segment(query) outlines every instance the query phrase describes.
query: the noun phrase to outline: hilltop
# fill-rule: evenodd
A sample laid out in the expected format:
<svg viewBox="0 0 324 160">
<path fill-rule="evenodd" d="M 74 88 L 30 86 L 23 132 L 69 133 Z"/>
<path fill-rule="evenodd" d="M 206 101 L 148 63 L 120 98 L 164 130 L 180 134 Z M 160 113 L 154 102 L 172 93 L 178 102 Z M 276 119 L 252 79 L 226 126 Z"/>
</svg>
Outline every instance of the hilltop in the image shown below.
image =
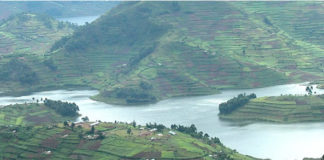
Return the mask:
<svg viewBox="0 0 324 160">
<path fill-rule="evenodd" d="M 0 159 L 79 159 L 139 159 L 143 158 L 168 159 L 224 159 L 253 160 L 255 158 L 237 153 L 236 151 L 225 147 L 216 137 L 212 138 L 205 134 L 196 131 L 194 125 L 187 127 L 180 126 L 178 127 L 191 132 L 185 132 L 182 130 L 177 130 L 178 126 L 174 126 L 174 131 L 162 125 L 150 124 L 143 126 L 138 125 L 134 122 L 130 124 L 118 122 L 113 123 L 103 122 L 95 122 L 68 123 L 65 121 L 74 119 L 77 117 L 64 116 L 50 107 L 48 107 L 45 99 L 44 103 L 32 103 L 11 105 L 0 108 Z M 52 101 L 55 103 L 62 103 L 58 101 Z M 66 105 L 71 104 L 62 102 Z"/>
<path fill-rule="evenodd" d="M 38 82 L 26 90 L 34 90 L 38 88 L 49 88 L 49 84 L 56 84 L 50 87 L 75 86 L 90 87 L 101 91 L 94 99 L 109 103 L 124 104 L 132 104 L 153 103 L 166 98 L 181 96 L 203 95 L 217 93 L 223 89 L 254 88 L 294 82 L 298 82 L 319 79 L 323 79 L 323 46 L 321 42 L 322 32 L 321 28 L 323 16 L 321 2 L 179 2 L 125 2 L 114 8 L 94 22 L 78 29 L 75 33 L 56 42 L 46 57 L 55 70 L 35 70 L 35 74 L 39 76 Z M 1 87 L 5 91 L 14 90 L 7 86 L 16 86 L 16 82 Z M 30 62 L 31 68 L 44 65 L 38 62 Z M 304 13 L 299 13 L 300 9 Z"/>
<path fill-rule="evenodd" d="M 60 22 L 51 17 L 43 15 L 24 13 L 20 13 L 22 14 L 13 15 L 8 18 L 0 23 L 0 56 L 4 56 L 13 54 L 17 55 L 26 54 L 43 54 L 50 49 L 54 42 L 58 40 L 64 36 L 71 34 L 76 27 L 72 24 Z"/>
</svg>

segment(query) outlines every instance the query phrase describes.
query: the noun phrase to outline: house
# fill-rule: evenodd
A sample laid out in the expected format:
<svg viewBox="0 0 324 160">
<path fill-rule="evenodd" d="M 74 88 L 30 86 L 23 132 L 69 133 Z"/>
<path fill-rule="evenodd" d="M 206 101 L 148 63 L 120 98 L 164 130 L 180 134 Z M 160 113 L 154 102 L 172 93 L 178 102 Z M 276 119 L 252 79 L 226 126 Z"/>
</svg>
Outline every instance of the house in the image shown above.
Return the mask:
<svg viewBox="0 0 324 160">
<path fill-rule="evenodd" d="M 155 137 L 150 137 L 152 138 L 149 140 L 153 141 L 157 139 Z"/>
<path fill-rule="evenodd" d="M 164 134 L 161 133 L 157 134 L 157 136 L 162 137 L 163 135 Z"/>
<path fill-rule="evenodd" d="M 146 131 L 148 132 L 142 132 L 141 131 L 140 136 L 148 136 L 152 135 L 152 132 Z"/>
<path fill-rule="evenodd" d="M 154 128 L 150 130 L 150 132 L 154 132 L 157 131 L 157 128 Z"/>
<path fill-rule="evenodd" d="M 98 138 L 100 136 L 96 134 L 94 135 L 90 135 L 83 137 L 89 140 L 94 140 Z"/>
<path fill-rule="evenodd" d="M 171 135 L 175 135 L 177 134 L 173 131 L 172 131 L 167 132 Z"/>
<path fill-rule="evenodd" d="M 90 127 L 98 125 L 100 122 L 96 122 L 89 125 L 92 126 Z"/>
</svg>

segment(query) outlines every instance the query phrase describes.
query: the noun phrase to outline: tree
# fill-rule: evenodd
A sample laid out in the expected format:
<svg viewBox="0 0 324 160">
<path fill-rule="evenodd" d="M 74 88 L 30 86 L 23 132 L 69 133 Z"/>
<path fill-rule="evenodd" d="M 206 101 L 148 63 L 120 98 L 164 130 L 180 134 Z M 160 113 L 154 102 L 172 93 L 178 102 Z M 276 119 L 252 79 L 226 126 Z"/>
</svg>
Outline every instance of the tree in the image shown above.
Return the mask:
<svg viewBox="0 0 324 160">
<path fill-rule="evenodd" d="M 80 132 L 78 135 L 79 139 L 82 139 L 83 138 L 83 134 Z"/>
<path fill-rule="evenodd" d="M 128 128 L 127 130 L 127 134 L 129 134 L 130 135 L 132 131 L 131 128 Z"/>
<path fill-rule="evenodd" d="M 71 129 L 74 130 L 75 124 L 76 123 L 72 123 L 71 125 Z"/>
<path fill-rule="evenodd" d="M 50 108 L 55 110 L 58 113 L 64 116 L 74 116 L 78 115 L 79 108 L 75 103 L 71 103 L 59 101 L 56 101 L 47 99 L 44 101 L 44 105 Z"/>
<path fill-rule="evenodd" d="M 136 125 L 136 122 L 134 121 L 133 120 L 132 125 L 135 129 Z"/>
<path fill-rule="evenodd" d="M 252 99 L 256 98 L 256 94 L 253 93 L 249 95 L 243 94 L 239 94 L 238 96 L 231 99 L 226 102 L 220 104 L 219 107 L 220 114 L 229 114 L 235 110 L 243 106 L 248 103 L 250 99 Z"/>
<path fill-rule="evenodd" d="M 67 121 L 64 121 L 64 127 L 70 126 L 69 125 Z"/>
<path fill-rule="evenodd" d="M 306 90 L 308 93 L 308 95 L 312 95 L 313 91 L 313 87 L 312 86 L 308 86 L 307 85 Z"/>
<path fill-rule="evenodd" d="M 81 118 L 84 122 L 88 122 L 89 120 L 88 116 L 83 117 Z"/>
<path fill-rule="evenodd" d="M 209 139 L 209 135 L 206 133 L 205 132 L 204 137 L 205 139 Z"/>
<path fill-rule="evenodd" d="M 104 139 L 105 137 L 103 133 L 104 132 L 99 131 L 101 132 L 98 132 L 98 136 L 99 134 L 98 139 Z"/>
<path fill-rule="evenodd" d="M 95 128 L 96 127 L 92 126 L 90 132 L 90 134 L 94 134 L 95 132 Z"/>
</svg>

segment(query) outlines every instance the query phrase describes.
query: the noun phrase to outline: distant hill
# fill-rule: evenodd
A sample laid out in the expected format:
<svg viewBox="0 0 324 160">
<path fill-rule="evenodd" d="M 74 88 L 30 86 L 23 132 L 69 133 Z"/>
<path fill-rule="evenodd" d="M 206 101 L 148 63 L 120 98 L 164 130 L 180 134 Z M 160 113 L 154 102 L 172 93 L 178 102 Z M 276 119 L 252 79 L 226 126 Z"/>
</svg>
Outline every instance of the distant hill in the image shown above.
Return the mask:
<svg viewBox="0 0 324 160">
<path fill-rule="evenodd" d="M 8 18 L 0 23 L 0 55 L 19 54 L 43 54 L 50 49 L 54 42 L 59 39 L 72 33 L 76 26 L 72 25 L 72 24 L 60 22 L 51 17 L 43 15 L 32 14 L 28 13 L 20 13 L 22 14 L 13 15 Z"/>
<path fill-rule="evenodd" d="M 323 78 L 323 47 L 321 43 L 323 11 L 322 2 L 126 2 L 119 5 L 93 23 L 79 29 L 74 34 L 55 43 L 47 57 L 57 69 L 51 72 L 39 71 L 38 75 L 47 76 L 46 80 L 41 78 L 39 84 L 45 85 L 54 83 L 58 86 L 71 85 L 80 85 L 100 89 L 101 93 L 95 99 L 110 103 L 125 104 L 133 104 L 148 103 L 171 97 L 212 94 L 224 89 L 250 88 L 267 86 L 284 83 L 305 81 Z M 48 75 L 56 77 L 50 79 Z"/>
<path fill-rule="evenodd" d="M 95 16 L 100 15 L 104 13 L 111 8 L 117 5 L 119 2 L 93 2 L 71 1 L 70 2 L 64 1 L 48 1 L 44 2 L 38 1 L 26 1 L 24 2 L 0 2 L 0 19 L 6 18 L 12 15 L 24 12 L 32 13 L 45 14 L 56 18 L 63 17 L 67 17 L 90 16 Z"/>
</svg>

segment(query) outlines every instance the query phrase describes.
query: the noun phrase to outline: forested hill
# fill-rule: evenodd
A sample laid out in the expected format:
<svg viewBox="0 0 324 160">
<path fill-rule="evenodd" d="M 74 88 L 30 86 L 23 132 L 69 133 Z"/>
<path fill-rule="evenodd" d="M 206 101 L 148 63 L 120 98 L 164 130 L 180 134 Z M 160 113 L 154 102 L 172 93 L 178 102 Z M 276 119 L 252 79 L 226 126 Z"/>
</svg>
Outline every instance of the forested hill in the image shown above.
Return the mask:
<svg viewBox="0 0 324 160">
<path fill-rule="evenodd" d="M 51 75 L 55 76 L 55 84 L 63 85 L 74 84 L 90 86 L 101 90 L 101 94 L 95 98 L 109 103 L 130 104 L 153 102 L 169 97 L 210 94 L 215 93 L 222 89 L 245 88 L 259 87 L 299 81 L 304 81 L 323 78 L 323 46 L 321 42 L 323 38 L 322 21 L 324 17 L 323 2 L 125 2 L 116 7 L 94 22 L 81 28 L 72 35 L 57 42 L 49 54 L 49 58 L 57 68 Z M 51 81 L 39 80 L 43 84 Z"/>
</svg>

